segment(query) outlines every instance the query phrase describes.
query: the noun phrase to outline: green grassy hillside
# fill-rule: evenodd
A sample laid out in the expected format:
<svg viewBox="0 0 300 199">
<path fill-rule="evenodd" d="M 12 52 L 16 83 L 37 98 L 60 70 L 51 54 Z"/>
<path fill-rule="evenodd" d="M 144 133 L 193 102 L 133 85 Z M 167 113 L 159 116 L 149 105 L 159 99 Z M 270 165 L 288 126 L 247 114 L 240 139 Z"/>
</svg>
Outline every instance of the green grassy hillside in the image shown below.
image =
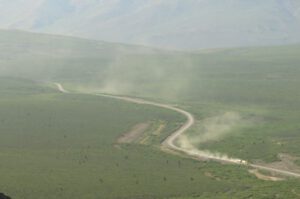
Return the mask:
<svg viewBox="0 0 300 199">
<path fill-rule="evenodd" d="M 238 129 L 236 134 L 227 141 L 206 143 L 198 147 L 218 150 L 234 156 L 251 160 L 256 159 L 263 159 L 267 161 L 272 161 L 276 159 L 278 153 L 289 153 L 296 156 L 300 155 L 298 146 L 300 143 L 298 119 L 300 115 L 299 111 L 300 92 L 298 88 L 300 78 L 299 55 L 300 45 L 289 46 L 235 49 L 220 49 L 186 53 L 156 50 L 143 47 L 114 44 L 64 37 L 33 34 L 11 31 L 0 31 L 0 55 L 1 59 L 0 72 L 1 76 L 11 76 L 35 79 L 41 81 L 57 81 L 67 85 L 70 90 L 102 92 L 137 96 L 176 103 L 189 110 L 195 115 L 199 121 L 205 118 L 219 115 L 229 111 L 236 111 L 244 117 L 256 118 L 256 123 L 246 128 Z M 265 153 L 257 153 L 261 150 Z"/>
<path fill-rule="evenodd" d="M 283 182 L 273 182 L 258 180 L 244 168 L 216 163 L 200 162 L 166 154 L 157 148 L 158 143 L 182 122 L 182 118 L 175 113 L 145 106 L 140 106 L 93 96 L 77 94 L 63 95 L 50 86 L 48 82 L 60 82 L 69 89 L 76 91 L 102 92 L 143 97 L 176 104 L 194 114 L 198 124 L 187 134 L 193 138 L 203 136 L 208 126 L 215 125 L 212 129 L 224 129 L 224 124 L 233 124 L 223 115 L 238 115 L 238 124 L 221 134 L 204 142 L 193 141 L 195 147 L 223 153 L 253 162 L 258 160 L 268 162 L 277 161 L 280 153 L 288 154 L 294 157 L 300 157 L 300 136 L 299 132 L 300 100 L 299 82 L 300 78 L 300 45 L 289 46 L 239 49 L 223 49 L 195 52 L 176 52 L 164 51 L 142 47 L 113 44 L 64 37 L 34 34 L 12 31 L 0 31 L 0 159 L 0 171 L 1 175 L 0 190 L 16 198 L 71 198 L 77 196 L 81 198 L 186 198 L 193 196 L 200 198 L 221 198 L 227 196 L 238 198 L 248 197 L 259 198 L 295 198 L 299 192 L 299 181 L 291 179 Z M 134 125 L 149 120 L 155 125 L 164 120 L 167 124 L 165 131 L 149 145 L 127 144 L 118 149 L 114 146 L 116 139 Z"/>
<path fill-rule="evenodd" d="M 201 162 L 191 160 L 164 153 L 154 146 L 149 145 L 129 144 L 116 145 L 116 140 L 122 133 L 126 132 L 134 125 L 141 122 L 163 120 L 169 125 L 162 134 L 169 133 L 183 119 L 175 113 L 151 107 L 132 104 L 94 96 L 74 94 L 62 94 L 54 90 L 27 80 L 0 78 L 1 83 L 0 116 L 0 171 L 1 175 L 0 190 L 17 199 L 48 198 L 119 198 L 164 198 L 193 196 L 203 198 L 214 198 L 224 192 L 233 196 L 247 196 L 255 190 L 257 198 L 262 198 L 266 195 L 272 196 L 279 191 L 287 191 L 283 196 L 293 198 L 294 194 L 292 190 L 297 189 L 297 185 L 294 181 L 280 182 L 266 182 L 258 180 L 241 167 L 228 165 L 221 165 L 217 163 Z"/>
</svg>

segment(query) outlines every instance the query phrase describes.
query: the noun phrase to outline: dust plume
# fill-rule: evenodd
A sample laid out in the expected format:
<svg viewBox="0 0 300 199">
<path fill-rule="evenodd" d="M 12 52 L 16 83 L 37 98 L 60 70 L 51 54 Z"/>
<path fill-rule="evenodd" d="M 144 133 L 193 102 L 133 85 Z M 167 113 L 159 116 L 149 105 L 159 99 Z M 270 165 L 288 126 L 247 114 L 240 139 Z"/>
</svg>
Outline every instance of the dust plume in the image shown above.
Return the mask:
<svg viewBox="0 0 300 199">
<path fill-rule="evenodd" d="M 216 152 L 213 152 L 205 150 L 200 150 L 197 148 L 200 144 L 212 141 L 216 141 L 231 133 L 234 128 L 243 121 L 242 117 L 238 113 L 234 112 L 227 112 L 223 114 L 215 117 L 206 119 L 198 123 L 194 128 L 194 132 L 187 135 L 182 135 L 178 138 L 177 142 L 178 146 L 186 151 L 189 151 L 190 155 L 200 156 L 206 158 L 235 163 L 241 164 L 241 163 L 245 165 L 246 161 L 236 158 L 229 157 L 228 155 Z"/>
<path fill-rule="evenodd" d="M 238 113 L 234 112 L 227 112 L 218 116 L 212 117 L 199 122 L 196 124 L 194 132 L 189 138 L 191 141 L 193 145 L 195 145 L 208 142 L 209 141 L 216 141 L 223 138 L 223 137 L 232 132 L 231 130 L 243 121 L 241 117 Z"/>
</svg>

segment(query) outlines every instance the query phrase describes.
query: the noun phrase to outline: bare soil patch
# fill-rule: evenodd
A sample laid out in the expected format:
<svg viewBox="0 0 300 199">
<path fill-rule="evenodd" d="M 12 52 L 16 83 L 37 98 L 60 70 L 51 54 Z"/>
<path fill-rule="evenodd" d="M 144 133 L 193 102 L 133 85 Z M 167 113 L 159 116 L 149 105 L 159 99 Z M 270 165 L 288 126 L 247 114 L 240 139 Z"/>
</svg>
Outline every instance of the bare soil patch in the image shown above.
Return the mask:
<svg viewBox="0 0 300 199">
<path fill-rule="evenodd" d="M 249 170 L 249 173 L 253 174 L 259 179 L 267 181 L 282 181 L 286 179 L 278 177 L 277 177 L 266 175 L 261 173 L 256 169 L 252 169 L 254 170 Z"/>
<path fill-rule="evenodd" d="M 275 168 L 282 169 L 290 171 L 298 172 L 299 174 L 300 170 L 300 165 L 299 167 L 296 163 L 295 165 L 295 161 L 299 159 L 298 157 L 295 157 L 288 154 L 279 154 L 278 156 L 280 160 L 281 161 L 275 162 L 268 164 L 268 166 Z"/>
<path fill-rule="evenodd" d="M 136 141 L 143 136 L 143 133 L 147 130 L 150 125 L 150 122 L 146 122 L 144 123 L 140 123 L 132 127 L 130 131 L 121 135 L 117 140 L 117 143 L 121 144 L 122 143 L 132 143 Z"/>
<path fill-rule="evenodd" d="M 260 165 L 276 169 L 278 169 L 292 172 L 299 173 L 300 173 L 300 166 L 294 162 L 300 159 L 299 157 L 295 157 L 288 154 L 278 154 L 279 161 L 274 162 L 270 163 L 266 163 L 262 161 L 257 161 L 255 162 L 260 164 Z M 277 175 L 275 174 L 274 174 L 275 176 Z"/>
<path fill-rule="evenodd" d="M 162 131 L 163 131 L 166 126 L 166 124 L 161 122 L 158 126 L 156 130 L 155 128 L 155 132 L 154 130 L 153 135 L 157 135 L 156 136 L 160 135 Z"/>
</svg>

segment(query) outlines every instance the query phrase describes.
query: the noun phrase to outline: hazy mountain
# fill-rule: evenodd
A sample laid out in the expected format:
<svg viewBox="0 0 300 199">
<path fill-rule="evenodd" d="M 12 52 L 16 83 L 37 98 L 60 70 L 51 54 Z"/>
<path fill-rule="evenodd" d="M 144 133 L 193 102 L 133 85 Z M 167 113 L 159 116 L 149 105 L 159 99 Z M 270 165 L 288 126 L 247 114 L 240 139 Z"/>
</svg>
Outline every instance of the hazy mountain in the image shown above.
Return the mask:
<svg viewBox="0 0 300 199">
<path fill-rule="evenodd" d="M 96 39 L 110 41 L 140 44 L 174 48 L 190 49 L 220 47 L 252 45 L 263 45 L 291 43 L 300 41 L 300 1 L 296 0 L 225 0 L 151 0 L 83 0 L 0 0 L 0 28 L 19 29 L 60 34 L 64 34 Z"/>
<path fill-rule="evenodd" d="M 283 103 L 277 98 L 286 96 L 285 100 L 290 99 L 298 106 L 300 97 L 298 86 L 300 82 L 300 67 L 298 67 L 300 60 L 300 45 L 293 45 L 270 47 L 258 47 L 209 50 L 186 52 L 160 50 L 144 47 L 103 42 L 99 42 L 92 40 L 79 39 L 70 37 L 28 33 L 21 31 L 0 31 L 0 77 L 10 77 L 30 79 L 45 82 L 58 82 L 78 89 L 145 97 L 164 98 L 172 101 L 182 99 L 197 99 L 197 103 L 202 103 L 204 99 L 215 100 L 224 99 L 231 103 L 240 102 L 246 103 L 261 95 L 266 96 L 263 101 L 267 104 L 274 99 L 278 102 Z M 293 98 L 290 93 L 295 94 Z"/>
</svg>

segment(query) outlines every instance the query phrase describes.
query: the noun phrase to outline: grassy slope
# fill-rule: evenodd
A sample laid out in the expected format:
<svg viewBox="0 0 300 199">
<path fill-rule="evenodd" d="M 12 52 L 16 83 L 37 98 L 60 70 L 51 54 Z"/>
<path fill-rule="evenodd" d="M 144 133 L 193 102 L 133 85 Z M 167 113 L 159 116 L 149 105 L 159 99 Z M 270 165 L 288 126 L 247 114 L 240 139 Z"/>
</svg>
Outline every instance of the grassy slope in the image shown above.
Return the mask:
<svg viewBox="0 0 300 199">
<path fill-rule="evenodd" d="M 246 159 L 263 159 L 267 161 L 274 161 L 279 152 L 286 152 L 296 156 L 300 156 L 300 150 L 298 146 L 300 142 L 298 119 L 300 115 L 299 111 L 300 92 L 298 88 L 300 78 L 299 55 L 300 45 L 277 47 L 273 47 L 204 51 L 189 53 L 162 51 L 135 46 L 130 46 L 97 42 L 72 38 L 4 31 L 0 31 L 0 74 L 10 76 L 18 76 L 37 79 L 44 81 L 60 81 L 71 88 L 88 90 L 147 97 L 177 103 L 194 113 L 198 120 L 228 111 L 236 111 L 246 117 L 251 116 L 259 118 L 259 122 L 249 128 L 237 129 L 238 133 L 228 139 L 199 146 L 203 148 L 213 149 Z"/>
<path fill-rule="evenodd" d="M 278 153 L 289 153 L 296 156 L 300 156 L 300 136 L 298 119 L 300 115 L 299 109 L 300 95 L 299 89 L 300 69 L 298 65 L 300 59 L 298 55 L 300 51 L 300 46 L 291 46 L 287 47 L 268 48 L 258 49 L 242 49 L 229 51 L 219 54 L 213 55 L 205 65 L 211 68 L 206 70 L 205 77 L 200 81 L 205 84 L 207 89 L 201 89 L 201 93 L 193 98 L 201 97 L 207 98 L 208 104 L 217 109 L 226 111 L 231 110 L 239 112 L 246 117 L 253 116 L 260 119 L 252 126 L 239 129 L 226 139 L 205 144 L 199 147 L 220 151 L 223 151 L 234 156 L 249 159 L 263 159 L 267 161 L 272 161 L 276 159 Z M 193 107 L 197 107 L 197 102 L 191 99 Z M 201 100 L 199 110 L 203 105 Z"/>
<path fill-rule="evenodd" d="M 98 97 L 79 95 L 65 95 L 48 88 L 39 86 L 27 80 L 21 80 L 6 78 L 0 78 L 1 83 L 0 118 L 1 123 L 0 130 L 0 156 L 1 162 L 0 167 L 1 179 L 0 184 L 1 190 L 15 198 L 75 198 L 156 198 L 198 196 L 205 198 L 213 198 L 220 193 L 225 192 L 233 196 L 246 196 L 254 190 L 258 190 L 257 198 L 262 197 L 266 194 L 270 196 L 274 194 L 274 185 L 277 191 L 298 188 L 293 181 L 278 183 L 274 183 L 258 181 L 243 168 L 221 165 L 214 163 L 198 162 L 166 154 L 154 147 L 134 145 L 126 145 L 119 148 L 114 146 L 115 140 L 121 133 L 125 132 L 133 125 L 139 122 L 158 119 L 169 121 L 169 125 L 182 119 L 175 113 L 144 106 L 139 106 Z M 289 191 L 284 196 L 293 196 L 293 192 Z M 206 172 L 211 173 L 215 177 L 207 177 Z"/>
<path fill-rule="evenodd" d="M 298 89 L 299 69 L 299 46 L 254 49 L 221 50 L 211 53 L 185 53 L 165 52 L 137 47 L 114 45 L 67 38 L 16 33 L 1 32 L 0 53 L 0 75 L 13 76 L 37 79 L 41 81 L 60 81 L 74 89 L 101 89 L 107 92 L 135 95 L 177 103 L 194 113 L 199 120 L 228 111 L 236 111 L 247 117 L 253 116 L 260 120 L 256 125 L 236 130 L 238 132 L 219 142 L 212 142 L 199 146 L 224 152 L 247 159 L 259 158 L 269 161 L 275 160 L 278 152 L 286 152 L 299 156 L 298 112 L 299 93 Z M 1 189 L 17 198 L 24 195 L 39 197 L 55 193 L 67 198 L 76 194 L 92 198 L 101 194 L 107 198 L 121 196 L 131 198 L 138 195 L 154 195 L 162 197 L 176 196 L 205 195 L 203 198 L 215 197 L 224 192 L 237 198 L 245 197 L 255 193 L 256 198 L 271 197 L 281 192 L 286 194 L 280 198 L 295 198 L 292 189 L 299 190 L 298 183 L 292 181 L 276 183 L 257 181 L 243 169 L 211 163 L 198 163 L 163 154 L 155 149 L 136 146 L 128 146 L 119 151 L 109 144 L 101 148 L 100 143 L 111 143 L 112 137 L 91 132 L 100 128 L 118 134 L 125 131 L 133 124 L 145 118 L 160 118 L 162 113 L 151 108 L 137 110 L 133 105 L 112 102 L 79 95 L 64 96 L 42 87 L 31 86 L 28 81 L 16 79 L 6 79 L 1 84 L 1 110 L 8 109 L 1 112 L 2 132 L 14 132 L 10 134 L 3 134 L 1 156 L 3 160 L 0 167 L 3 178 Z M 103 115 L 125 122 L 117 126 L 111 125 Z M 221 183 L 202 174 L 209 171 L 221 178 Z M 124 114 L 115 113 L 116 104 Z M 127 155 L 132 161 L 125 164 Z M 178 168 L 178 160 L 185 162 Z M 87 132 L 88 136 L 82 137 L 82 132 Z M 89 118 L 84 122 L 79 122 L 83 118 Z M 99 113 L 95 106 L 104 111 Z M 76 113 L 85 114 L 80 118 Z M 48 135 L 41 134 L 40 128 Z M 64 135 L 67 131 L 73 136 Z M 188 185 L 181 187 L 181 182 Z M 133 114 L 128 118 L 128 112 Z M 65 121 L 69 126 L 64 127 Z M 278 145 L 278 141 L 285 144 Z"/>
</svg>

